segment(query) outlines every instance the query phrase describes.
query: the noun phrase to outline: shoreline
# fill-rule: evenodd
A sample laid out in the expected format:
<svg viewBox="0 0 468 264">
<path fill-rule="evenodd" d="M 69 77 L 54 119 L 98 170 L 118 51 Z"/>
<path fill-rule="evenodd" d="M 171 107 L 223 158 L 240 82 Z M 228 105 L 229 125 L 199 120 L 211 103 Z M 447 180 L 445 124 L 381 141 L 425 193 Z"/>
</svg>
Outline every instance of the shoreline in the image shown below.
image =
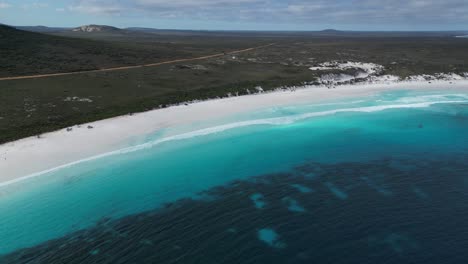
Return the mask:
<svg viewBox="0 0 468 264">
<path fill-rule="evenodd" d="M 468 91 L 468 80 L 458 80 L 415 81 L 364 83 L 341 85 L 333 89 L 323 86 L 309 86 L 299 87 L 295 90 L 283 90 L 242 96 L 208 100 L 185 105 L 183 104 L 162 109 L 111 118 L 73 127 L 71 131 L 64 129 L 44 134 L 39 137 L 30 137 L 0 145 L 0 187 L 4 186 L 43 174 L 50 170 L 68 166 L 136 145 L 146 136 L 159 130 L 185 125 L 192 125 L 205 121 L 215 120 L 275 106 L 284 106 L 293 104 L 312 103 L 350 98 L 355 98 L 371 96 L 378 93 L 395 90 L 432 91 L 444 90 L 449 91 Z"/>
</svg>

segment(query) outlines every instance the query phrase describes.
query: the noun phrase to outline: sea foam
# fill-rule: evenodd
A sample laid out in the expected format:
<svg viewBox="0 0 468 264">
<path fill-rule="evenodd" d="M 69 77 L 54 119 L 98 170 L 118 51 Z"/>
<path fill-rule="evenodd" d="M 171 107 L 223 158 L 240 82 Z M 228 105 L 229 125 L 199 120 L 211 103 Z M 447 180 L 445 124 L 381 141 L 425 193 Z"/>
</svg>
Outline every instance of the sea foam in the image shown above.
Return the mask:
<svg viewBox="0 0 468 264">
<path fill-rule="evenodd" d="M 392 104 L 356 107 L 352 108 L 343 108 L 331 110 L 304 113 L 295 115 L 280 117 L 269 118 L 250 120 L 230 123 L 211 127 L 171 136 L 170 136 L 114 151 L 109 152 L 83 159 L 32 174 L 12 180 L 0 183 L 0 187 L 2 187 L 13 184 L 67 168 L 80 164 L 116 155 L 126 154 L 152 148 L 166 142 L 185 140 L 224 132 L 229 130 L 253 126 L 260 126 L 264 125 L 275 126 L 289 125 L 298 122 L 316 117 L 319 117 L 342 113 L 362 112 L 366 113 L 377 112 L 391 109 L 412 108 L 426 108 L 436 104 L 468 103 L 468 95 L 460 94 L 448 94 L 444 95 L 427 95 L 401 98 L 394 101 L 387 101 L 398 104 Z M 430 101 L 434 99 L 440 100 Z M 451 99 L 459 99 L 457 100 L 449 100 Z"/>
</svg>

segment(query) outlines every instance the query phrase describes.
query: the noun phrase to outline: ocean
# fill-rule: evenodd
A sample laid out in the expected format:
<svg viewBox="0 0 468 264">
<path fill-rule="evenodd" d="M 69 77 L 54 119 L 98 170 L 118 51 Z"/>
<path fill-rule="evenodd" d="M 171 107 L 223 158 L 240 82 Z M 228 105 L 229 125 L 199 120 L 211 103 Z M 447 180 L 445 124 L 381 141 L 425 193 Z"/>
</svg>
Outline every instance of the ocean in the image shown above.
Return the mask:
<svg viewBox="0 0 468 264">
<path fill-rule="evenodd" d="M 0 263 L 318 263 L 467 263 L 468 256 L 468 93 L 447 92 L 441 87 L 440 91 L 394 91 L 361 98 L 267 108 L 205 124 L 205 128 L 181 127 L 155 132 L 138 145 L 78 162 L 0 188 Z"/>
</svg>

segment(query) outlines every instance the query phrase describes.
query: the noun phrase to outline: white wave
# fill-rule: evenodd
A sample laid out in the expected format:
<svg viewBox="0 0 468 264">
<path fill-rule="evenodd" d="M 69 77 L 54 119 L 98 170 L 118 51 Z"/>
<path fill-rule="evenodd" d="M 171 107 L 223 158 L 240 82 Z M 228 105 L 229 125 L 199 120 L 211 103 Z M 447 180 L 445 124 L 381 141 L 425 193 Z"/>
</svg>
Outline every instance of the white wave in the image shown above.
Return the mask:
<svg viewBox="0 0 468 264">
<path fill-rule="evenodd" d="M 436 94 L 432 95 L 423 95 L 419 96 L 403 97 L 398 99 L 394 101 L 388 101 L 386 102 L 391 102 L 407 104 L 426 102 L 434 101 L 449 100 L 455 100 L 453 99 L 460 100 L 468 100 L 468 94 Z"/>
<path fill-rule="evenodd" d="M 331 115 L 339 113 L 362 112 L 366 113 L 382 111 L 390 109 L 409 108 L 426 108 L 436 104 L 464 103 L 468 103 L 468 95 L 463 95 L 466 100 L 457 100 L 435 101 L 420 102 L 407 104 L 398 104 L 371 106 L 338 109 L 318 112 L 307 113 L 291 116 L 271 118 L 252 120 L 232 123 L 203 129 L 177 135 L 167 137 L 142 144 L 102 154 L 83 159 L 29 175 L 6 182 L 0 183 L 0 187 L 2 187 L 37 177 L 46 174 L 54 172 L 80 164 L 116 155 L 126 154 L 152 148 L 163 143 L 173 141 L 184 140 L 213 134 L 220 133 L 225 131 L 244 127 L 266 125 L 270 125 L 274 126 L 291 124 L 300 121 L 316 117 Z M 436 97 L 426 96 L 426 98 L 434 98 Z M 445 97 L 441 97 L 446 99 L 447 95 Z"/>
<path fill-rule="evenodd" d="M 287 106 L 277 107 L 272 107 L 270 112 L 275 112 L 281 110 L 287 110 L 296 109 L 309 106 L 318 107 L 323 106 L 327 106 L 346 105 L 357 104 L 366 102 L 366 100 L 355 100 L 353 101 L 334 102 L 328 103 L 319 103 L 311 105 L 310 104 L 306 105 Z"/>
<path fill-rule="evenodd" d="M 323 106 L 336 105 L 353 104 L 357 104 L 365 102 L 365 100 L 357 100 L 353 101 L 347 102 L 343 102 L 327 103 L 317 104 L 314 106 Z"/>
</svg>

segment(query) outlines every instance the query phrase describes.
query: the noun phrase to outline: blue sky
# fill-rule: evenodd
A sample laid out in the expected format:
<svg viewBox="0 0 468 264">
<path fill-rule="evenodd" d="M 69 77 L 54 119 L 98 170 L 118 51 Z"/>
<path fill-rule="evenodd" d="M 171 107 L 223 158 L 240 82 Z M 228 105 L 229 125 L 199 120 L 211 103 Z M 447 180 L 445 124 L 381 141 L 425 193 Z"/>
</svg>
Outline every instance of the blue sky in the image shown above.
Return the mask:
<svg viewBox="0 0 468 264">
<path fill-rule="evenodd" d="M 124 27 L 133 26 L 178 29 L 189 29 L 264 30 L 319 30 L 329 28 L 345 30 L 468 30 L 468 0 L 303 0 L 42 0 L 0 0 L 0 23 L 15 25 L 38 25 L 71 27 L 87 24 L 103 24 Z"/>
</svg>

